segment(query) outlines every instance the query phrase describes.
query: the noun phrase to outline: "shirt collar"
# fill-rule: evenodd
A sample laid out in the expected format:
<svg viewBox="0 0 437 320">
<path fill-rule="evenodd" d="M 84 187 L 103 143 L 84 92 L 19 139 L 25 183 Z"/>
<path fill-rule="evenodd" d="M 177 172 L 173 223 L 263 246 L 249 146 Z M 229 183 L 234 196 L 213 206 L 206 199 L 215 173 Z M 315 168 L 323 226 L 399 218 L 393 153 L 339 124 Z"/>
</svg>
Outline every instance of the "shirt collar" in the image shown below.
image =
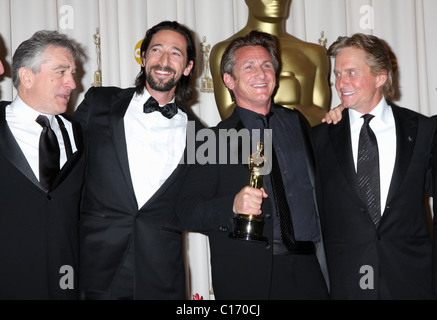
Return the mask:
<svg viewBox="0 0 437 320">
<path fill-rule="evenodd" d="M 371 121 L 378 122 L 382 122 L 383 124 L 387 124 L 389 123 L 389 119 L 390 113 L 389 114 L 390 107 L 387 102 L 385 98 L 382 98 L 380 102 L 370 113 L 371 114 L 375 116 L 374 120 Z M 351 126 L 362 125 L 363 121 L 361 117 L 363 114 L 353 109 L 349 109 L 349 113 L 350 121 Z"/>
<path fill-rule="evenodd" d="M 13 102 L 10 104 L 11 111 L 17 119 L 18 119 L 26 126 L 30 126 L 36 123 L 36 118 L 40 115 L 46 116 L 49 120 L 52 127 L 54 128 L 53 123 L 55 116 L 41 113 L 29 106 L 17 95 Z"/>
<path fill-rule="evenodd" d="M 244 125 L 246 129 L 263 129 L 264 125 L 261 119 L 259 118 L 263 116 L 263 115 L 248 109 L 240 107 L 237 104 L 236 109 L 239 114 L 240 118 Z M 273 115 L 274 114 L 271 107 L 269 114 L 269 116 Z"/>
<path fill-rule="evenodd" d="M 136 102 L 138 107 L 138 108 L 142 109 L 139 111 L 143 112 L 143 106 L 145 102 L 149 99 L 151 95 L 150 94 L 147 90 L 148 89 L 144 89 L 142 94 L 135 93 L 132 99 L 132 100 Z M 169 103 L 174 103 L 175 99 L 174 97 Z"/>
</svg>

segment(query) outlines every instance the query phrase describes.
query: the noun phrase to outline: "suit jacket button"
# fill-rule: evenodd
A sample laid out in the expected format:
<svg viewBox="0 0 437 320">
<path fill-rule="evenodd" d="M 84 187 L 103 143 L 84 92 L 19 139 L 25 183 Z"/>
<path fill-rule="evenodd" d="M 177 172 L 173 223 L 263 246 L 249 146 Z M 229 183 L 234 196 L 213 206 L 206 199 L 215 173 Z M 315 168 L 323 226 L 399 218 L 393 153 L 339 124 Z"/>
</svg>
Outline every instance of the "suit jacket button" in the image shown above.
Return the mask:
<svg viewBox="0 0 437 320">
<path fill-rule="evenodd" d="M 266 249 L 269 250 L 271 248 L 271 244 L 267 243 L 266 245 Z"/>
<path fill-rule="evenodd" d="M 268 219 L 269 219 L 271 218 L 271 214 L 267 213 L 266 215 L 265 213 L 265 218 Z"/>
<path fill-rule="evenodd" d="M 49 200 L 50 202 L 51 198 L 51 195 L 47 195 L 46 197 L 48 201 Z"/>
</svg>

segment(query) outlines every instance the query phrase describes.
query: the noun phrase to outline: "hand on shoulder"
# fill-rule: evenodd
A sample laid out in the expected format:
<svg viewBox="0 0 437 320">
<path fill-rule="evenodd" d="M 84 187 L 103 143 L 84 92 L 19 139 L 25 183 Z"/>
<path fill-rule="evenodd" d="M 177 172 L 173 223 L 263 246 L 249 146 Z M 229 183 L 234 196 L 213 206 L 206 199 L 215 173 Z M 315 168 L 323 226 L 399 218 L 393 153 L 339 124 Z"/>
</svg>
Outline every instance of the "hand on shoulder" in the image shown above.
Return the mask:
<svg viewBox="0 0 437 320">
<path fill-rule="evenodd" d="M 325 116 L 322 120 L 322 122 L 325 122 L 329 124 L 337 124 L 342 118 L 342 112 L 344 109 L 344 107 L 340 104 L 335 108 L 330 110 Z"/>
</svg>

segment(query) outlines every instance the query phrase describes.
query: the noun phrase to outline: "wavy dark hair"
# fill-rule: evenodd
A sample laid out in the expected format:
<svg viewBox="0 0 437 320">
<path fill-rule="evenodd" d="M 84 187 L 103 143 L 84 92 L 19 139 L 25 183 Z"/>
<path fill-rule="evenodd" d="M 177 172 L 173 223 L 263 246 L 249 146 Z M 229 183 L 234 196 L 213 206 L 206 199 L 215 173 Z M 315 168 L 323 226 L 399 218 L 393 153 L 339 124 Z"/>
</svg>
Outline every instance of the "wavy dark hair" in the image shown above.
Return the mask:
<svg viewBox="0 0 437 320">
<path fill-rule="evenodd" d="M 145 54 L 154 35 L 158 32 L 164 30 L 170 30 L 181 34 L 186 39 L 187 65 L 191 61 L 193 61 L 193 68 L 188 76 L 183 75 L 176 85 L 175 96 L 175 101 L 177 105 L 184 105 L 193 99 L 193 92 L 190 86 L 190 80 L 193 73 L 194 73 L 196 61 L 196 51 L 193 37 L 189 29 L 175 21 L 163 21 L 148 30 L 142 43 L 140 55 L 141 57 Z M 139 94 L 143 94 L 147 79 L 145 67 L 141 66 L 141 69 L 135 80 L 136 92 Z"/>
</svg>

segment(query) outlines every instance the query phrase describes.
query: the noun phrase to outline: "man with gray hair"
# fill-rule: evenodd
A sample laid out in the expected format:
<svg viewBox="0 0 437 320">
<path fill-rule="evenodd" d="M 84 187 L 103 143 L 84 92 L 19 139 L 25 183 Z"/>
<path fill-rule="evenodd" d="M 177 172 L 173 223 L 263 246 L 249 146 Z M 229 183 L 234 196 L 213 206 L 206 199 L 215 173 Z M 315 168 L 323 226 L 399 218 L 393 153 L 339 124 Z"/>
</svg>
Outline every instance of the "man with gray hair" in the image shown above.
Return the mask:
<svg viewBox="0 0 437 320">
<path fill-rule="evenodd" d="M 71 93 L 76 87 L 74 76 L 76 72 L 76 62 L 80 55 L 75 43 L 56 31 L 38 31 L 30 38 L 19 45 L 13 57 L 12 68 L 12 80 L 18 93 L 13 102 L 0 101 L 0 178 L 2 182 L 0 189 L 1 210 L 0 215 L 0 299 L 77 299 L 78 229 L 79 205 L 84 175 L 83 141 L 79 124 L 71 121 L 70 117 L 65 114 Z"/>
<path fill-rule="evenodd" d="M 335 87 L 340 98 L 343 111 L 337 118 L 335 112 L 329 113 L 332 120 L 343 119 L 336 125 L 322 124 L 313 128 L 314 144 L 321 183 L 317 183 L 320 213 L 330 280 L 332 299 L 396 299 L 437 299 L 436 255 L 437 249 L 436 225 L 427 214 L 424 194 L 432 195 L 432 185 L 436 180 L 436 122 L 427 117 L 411 110 L 397 106 L 391 102 L 394 93 L 392 82 L 393 69 L 389 53 L 384 42 L 375 36 L 358 33 L 350 37 L 339 37 L 328 50 L 328 54 L 335 58 L 334 73 L 336 80 Z"/>
</svg>

